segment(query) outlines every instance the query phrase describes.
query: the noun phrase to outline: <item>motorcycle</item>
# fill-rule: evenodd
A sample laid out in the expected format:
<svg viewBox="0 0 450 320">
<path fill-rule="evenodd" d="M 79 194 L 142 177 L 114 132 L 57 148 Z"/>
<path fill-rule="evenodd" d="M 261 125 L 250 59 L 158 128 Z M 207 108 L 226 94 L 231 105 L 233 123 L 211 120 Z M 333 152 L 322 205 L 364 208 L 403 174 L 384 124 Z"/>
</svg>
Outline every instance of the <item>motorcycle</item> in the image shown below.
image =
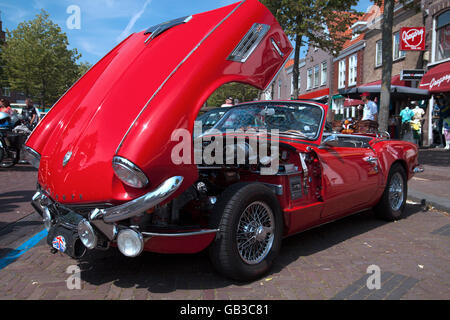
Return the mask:
<svg viewBox="0 0 450 320">
<path fill-rule="evenodd" d="M 17 114 L 9 115 L 8 113 L 0 112 L 0 168 L 8 168 L 13 166 L 20 162 L 23 157 L 21 156 L 23 147 L 31 131 L 30 127 L 26 125 L 26 122 L 23 116 Z"/>
</svg>

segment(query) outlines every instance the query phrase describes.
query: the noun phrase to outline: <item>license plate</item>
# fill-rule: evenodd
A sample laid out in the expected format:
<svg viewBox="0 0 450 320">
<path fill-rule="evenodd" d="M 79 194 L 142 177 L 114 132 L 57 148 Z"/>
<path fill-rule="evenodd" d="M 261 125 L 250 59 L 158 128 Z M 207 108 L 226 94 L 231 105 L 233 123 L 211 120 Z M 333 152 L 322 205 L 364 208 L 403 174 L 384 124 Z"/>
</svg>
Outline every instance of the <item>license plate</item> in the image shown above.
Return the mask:
<svg viewBox="0 0 450 320">
<path fill-rule="evenodd" d="M 65 238 L 61 235 L 59 235 L 55 237 L 52 242 L 52 247 L 58 250 L 58 251 L 65 252 L 66 250 L 66 242 Z"/>
</svg>

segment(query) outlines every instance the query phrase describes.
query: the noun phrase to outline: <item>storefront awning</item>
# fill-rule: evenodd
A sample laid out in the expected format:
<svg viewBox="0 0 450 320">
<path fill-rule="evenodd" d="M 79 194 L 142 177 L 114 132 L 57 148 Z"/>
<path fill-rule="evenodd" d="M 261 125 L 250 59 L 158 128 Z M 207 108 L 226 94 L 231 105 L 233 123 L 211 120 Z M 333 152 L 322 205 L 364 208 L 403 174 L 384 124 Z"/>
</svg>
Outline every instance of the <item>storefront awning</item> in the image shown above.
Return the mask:
<svg viewBox="0 0 450 320">
<path fill-rule="evenodd" d="M 362 100 L 354 99 L 350 99 L 348 98 L 344 100 L 344 107 L 349 107 L 361 105 L 364 105 L 364 102 Z"/>
<path fill-rule="evenodd" d="M 403 99 L 418 100 L 422 100 L 430 98 L 430 93 L 426 90 L 408 87 L 392 85 L 391 88 L 391 99 Z M 339 93 L 342 95 L 352 99 L 360 99 L 362 93 L 367 92 L 374 96 L 380 96 L 381 89 L 381 85 L 373 85 L 369 86 L 361 86 L 348 89 L 339 89 Z"/>
<path fill-rule="evenodd" d="M 329 92 L 329 88 L 325 88 L 325 89 L 318 90 L 301 95 L 298 96 L 298 99 L 301 100 L 322 100 L 326 98 L 328 98 Z"/>
<path fill-rule="evenodd" d="M 428 90 L 430 93 L 434 93 L 449 92 L 450 90 L 450 61 L 445 63 L 441 64 L 434 67 L 427 72 L 422 79 L 421 83 L 419 84 L 419 88 Z"/>
</svg>

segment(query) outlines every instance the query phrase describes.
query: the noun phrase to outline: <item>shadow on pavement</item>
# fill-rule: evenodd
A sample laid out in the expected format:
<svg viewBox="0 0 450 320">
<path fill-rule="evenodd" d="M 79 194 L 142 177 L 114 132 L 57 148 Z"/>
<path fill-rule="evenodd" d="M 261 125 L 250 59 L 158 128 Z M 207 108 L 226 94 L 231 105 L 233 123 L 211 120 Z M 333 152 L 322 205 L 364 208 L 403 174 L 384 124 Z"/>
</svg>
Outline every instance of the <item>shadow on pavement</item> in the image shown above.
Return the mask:
<svg viewBox="0 0 450 320">
<path fill-rule="evenodd" d="M 25 172 L 33 172 L 33 171 L 37 172 L 38 170 L 30 165 L 15 165 L 15 166 L 8 168 L 4 168 L 0 167 L 0 172 L 5 171 Z"/>
<path fill-rule="evenodd" d="M 189 255 L 167 255 L 145 252 L 136 258 L 126 258 L 115 247 L 105 251 L 88 252 L 78 263 L 81 270 L 81 279 L 93 285 L 100 285 L 111 282 L 116 286 L 123 288 L 145 288 L 154 293 L 168 293 L 179 289 L 190 290 L 201 290 L 225 287 L 233 284 L 240 286 L 249 284 L 231 281 L 216 273 L 208 257 L 207 250 L 197 254 Z M 355 236 L 360 235 L 387 223 L 376 219 L 371 211 L 366 211 L 320 227 L 284 239 L 281 252 L 270 273 L 277 273 L 302 256 L 307 256 L 326 249 Z M 423 210 L 421 205 L 407 205 L 405 218 Z"/>
<path fill-rule="evenodd" d="M 20 191 L 13 191 L 4 193 L 0 193 L 0 214 L 5 213 L 11 212 L 20 207 L 16 204 L 24 203 L 28 203 L 36 191 L 34 190 L 22 190 Z"/>
</svg>

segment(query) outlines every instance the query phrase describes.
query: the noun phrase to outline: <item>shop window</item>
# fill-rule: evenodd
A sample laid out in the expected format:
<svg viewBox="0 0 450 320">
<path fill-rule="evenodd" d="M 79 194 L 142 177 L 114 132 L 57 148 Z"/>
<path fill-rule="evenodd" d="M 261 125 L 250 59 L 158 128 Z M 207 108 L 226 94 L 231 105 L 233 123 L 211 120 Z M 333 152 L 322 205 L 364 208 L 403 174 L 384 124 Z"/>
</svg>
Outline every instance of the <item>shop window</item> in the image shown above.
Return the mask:
<svg viewBox="0 0 450 320">
<path fill-rule="evenodd" d="M 435 49 L 436 55 L 435 60 L 438 61 L 450 58 L 450 9 L 437 17 L 436 22 L 436 38 Z"/>
</svg>

